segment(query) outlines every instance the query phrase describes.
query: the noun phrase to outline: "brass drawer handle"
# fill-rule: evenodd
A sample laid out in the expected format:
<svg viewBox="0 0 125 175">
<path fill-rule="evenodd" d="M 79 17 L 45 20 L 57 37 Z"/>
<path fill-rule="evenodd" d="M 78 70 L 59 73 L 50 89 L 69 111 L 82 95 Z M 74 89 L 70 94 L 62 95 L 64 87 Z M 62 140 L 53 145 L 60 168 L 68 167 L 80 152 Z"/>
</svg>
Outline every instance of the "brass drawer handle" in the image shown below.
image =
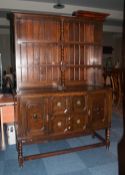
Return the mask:
<svg viewBox="0 0 125 175">
<path fill-rule="evenodd" d="M 76 104 L 79 106 L 81 106 L 81 101 L 79 100 L 77 100 Z"/>
<path fill-rule="evenodd" d="M 68 126 L 68 130 L 72 129 L 71 128 L 71 126 Z"/>
<path fill-rule="evenodd" d="M 78 124 L 82 123 L 81 122 L 79 118 L 76 122 Z"/>
<path fill-rule="evenodd" d="M 35 112 L 33 115 L 33 119 L 36 119 L 34 120 L 38 119 L 38 116 Z"/>
<path fill-rule="evenodd" d="M 62 126 L 62 122 L 59 121 L 57 124 L 59 128 L 60 127 Z"/>
<path fill-rule="evenodd" d="M 57 107 L 61 107 L 61 102 L 57 102 Z"/>
<path fill-rule="evenodd" d="M 69 122 L 71 119 L 71 117 L 68 117 Z"/>
</svg>

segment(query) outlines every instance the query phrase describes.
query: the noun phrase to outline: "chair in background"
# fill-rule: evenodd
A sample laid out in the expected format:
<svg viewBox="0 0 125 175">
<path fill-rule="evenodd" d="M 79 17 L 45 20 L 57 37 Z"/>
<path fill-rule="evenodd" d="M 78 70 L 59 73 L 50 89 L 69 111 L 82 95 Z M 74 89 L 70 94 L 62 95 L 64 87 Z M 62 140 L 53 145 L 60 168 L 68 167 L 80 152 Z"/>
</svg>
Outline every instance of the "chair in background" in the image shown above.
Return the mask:
<svg viewBox="0 0 125 175">
<path fill-rule="evenodd" d="M 122 74 L 121 69 L 115 69 L 117 68 L 113 69 L 110 76 L 111 84 L 113 91 L 113 103 L 115 106 L 119 106 L 121 104 L 122 94 L 121 81 L 122 83 L 121 79 L 122 81 Z"/>
<path fill-rule="evenodd" d="M 113 91 L 113 97 L 112 95 L 113 99 L 113 105 L 117 107 L 117 106 L 121 105 L 122 93 L 121 83 L 122 81 L 121 82 L 122 78 L 122 73 L 121 69 L 117 68 L 113 68 L 112 70 L 108 71 L 104 70 L 103 76 L 104 80 L 104 86 L 111 86 Z"/>
</svg>

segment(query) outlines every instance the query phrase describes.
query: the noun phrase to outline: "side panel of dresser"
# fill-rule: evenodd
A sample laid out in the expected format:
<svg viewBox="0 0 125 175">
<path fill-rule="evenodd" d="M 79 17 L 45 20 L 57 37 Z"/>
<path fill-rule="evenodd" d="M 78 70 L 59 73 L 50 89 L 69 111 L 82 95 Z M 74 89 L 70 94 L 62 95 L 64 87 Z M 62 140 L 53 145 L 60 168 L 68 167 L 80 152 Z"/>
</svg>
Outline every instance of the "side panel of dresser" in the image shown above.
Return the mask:
<svg viewBox="0 0 125 175">
<path fill-rule="evenodd" d="M 105 90 L 89 92 L 88 97 L 88 107 L 89 105 L 88 109 L 89 119 L 90 123 L 89 123 L 92 130 L 94 131 L 105 128 L 110 128 L 111 126 L 111 119 L 112 113 L 111 115 L 112 109 L 112 90 L 110 89 L 106 90 Z"/>
</svg>

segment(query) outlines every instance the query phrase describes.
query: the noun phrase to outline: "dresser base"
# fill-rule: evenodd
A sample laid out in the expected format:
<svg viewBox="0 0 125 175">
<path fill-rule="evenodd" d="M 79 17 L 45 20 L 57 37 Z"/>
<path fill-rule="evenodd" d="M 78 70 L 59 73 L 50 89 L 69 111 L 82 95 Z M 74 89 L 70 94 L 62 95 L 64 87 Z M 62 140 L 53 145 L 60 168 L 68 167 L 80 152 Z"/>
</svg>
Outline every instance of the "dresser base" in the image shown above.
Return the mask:
<svg viewBox="0 0 125 175">
<path fill-rule="evenodd" d="M 95 148 L 99 147 L 106 146 L 106 149 L 108 149 L 110 145 L 110 139 L 109 141 L 110 134 L 110 130 L 111 129 L 107 128 L 105 130 L 106 135 L 105 135 L 106 137 L 104 138 L 100 135 L 98 133 L 94 132 L 92 136 L 97 138 L 101 141 L 93 144 L 92 144 L 81 146 L 71 148 L 55 151 L 38 154 L 31 155 L 25 156 L 23 156 L 23 150 L 22 152 L 23 146 L 22 141 L 18 142 L 17 147 L 18 155 L 18 159 L 20 167 L 23 167 L 24 161 L 37 159 L 49 157 L 63 154 L 70 153 L 78 151 L 86 150 L 88 149 Z"/>
</svg>

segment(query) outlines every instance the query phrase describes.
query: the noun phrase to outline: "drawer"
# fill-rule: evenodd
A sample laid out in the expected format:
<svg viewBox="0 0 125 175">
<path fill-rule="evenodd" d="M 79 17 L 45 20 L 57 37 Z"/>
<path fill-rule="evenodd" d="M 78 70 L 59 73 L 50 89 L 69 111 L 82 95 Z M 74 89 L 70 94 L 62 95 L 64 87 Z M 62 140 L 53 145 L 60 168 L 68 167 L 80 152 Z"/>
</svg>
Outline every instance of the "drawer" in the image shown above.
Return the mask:
<svg viewBox="0 0 125 175">
<path fill-rule="evenodd" d="M 57 114 L 61 113 L 64 114 L 68 112 L 69 106 L 69 98 L 67 97 L 53 97 L 52 100 L 52 112 L 55 113 L 59 113 Z"/>
<path fill-rule="evenodd" d="M 74 96 L 76 97 L 72 97 L 72 101 L 73 111 L 76 112 L 82 112 L 86 110 L 86 96 Z"/>
<path fill-rule="evenodd" d="M 50 129 L 51 133 L 54 134 L 58 135 L 59 134 L 64 134 L 66 132 L 67 128 L 67 115 L 53 115 L 55 116 L 51 116 L 51 120 L 50 124 L 51 122 Z"/>
<path fill-rule="evenodd" d="M 87 113 L 83 113 L 81 114 L 76 114 L 72 116 L 73 119 L 71 128 L 72 128 L 73 131 L 84 131 L 86 128 L 86 126 L 88 122 L 88 118 Z"/>
</svg>

